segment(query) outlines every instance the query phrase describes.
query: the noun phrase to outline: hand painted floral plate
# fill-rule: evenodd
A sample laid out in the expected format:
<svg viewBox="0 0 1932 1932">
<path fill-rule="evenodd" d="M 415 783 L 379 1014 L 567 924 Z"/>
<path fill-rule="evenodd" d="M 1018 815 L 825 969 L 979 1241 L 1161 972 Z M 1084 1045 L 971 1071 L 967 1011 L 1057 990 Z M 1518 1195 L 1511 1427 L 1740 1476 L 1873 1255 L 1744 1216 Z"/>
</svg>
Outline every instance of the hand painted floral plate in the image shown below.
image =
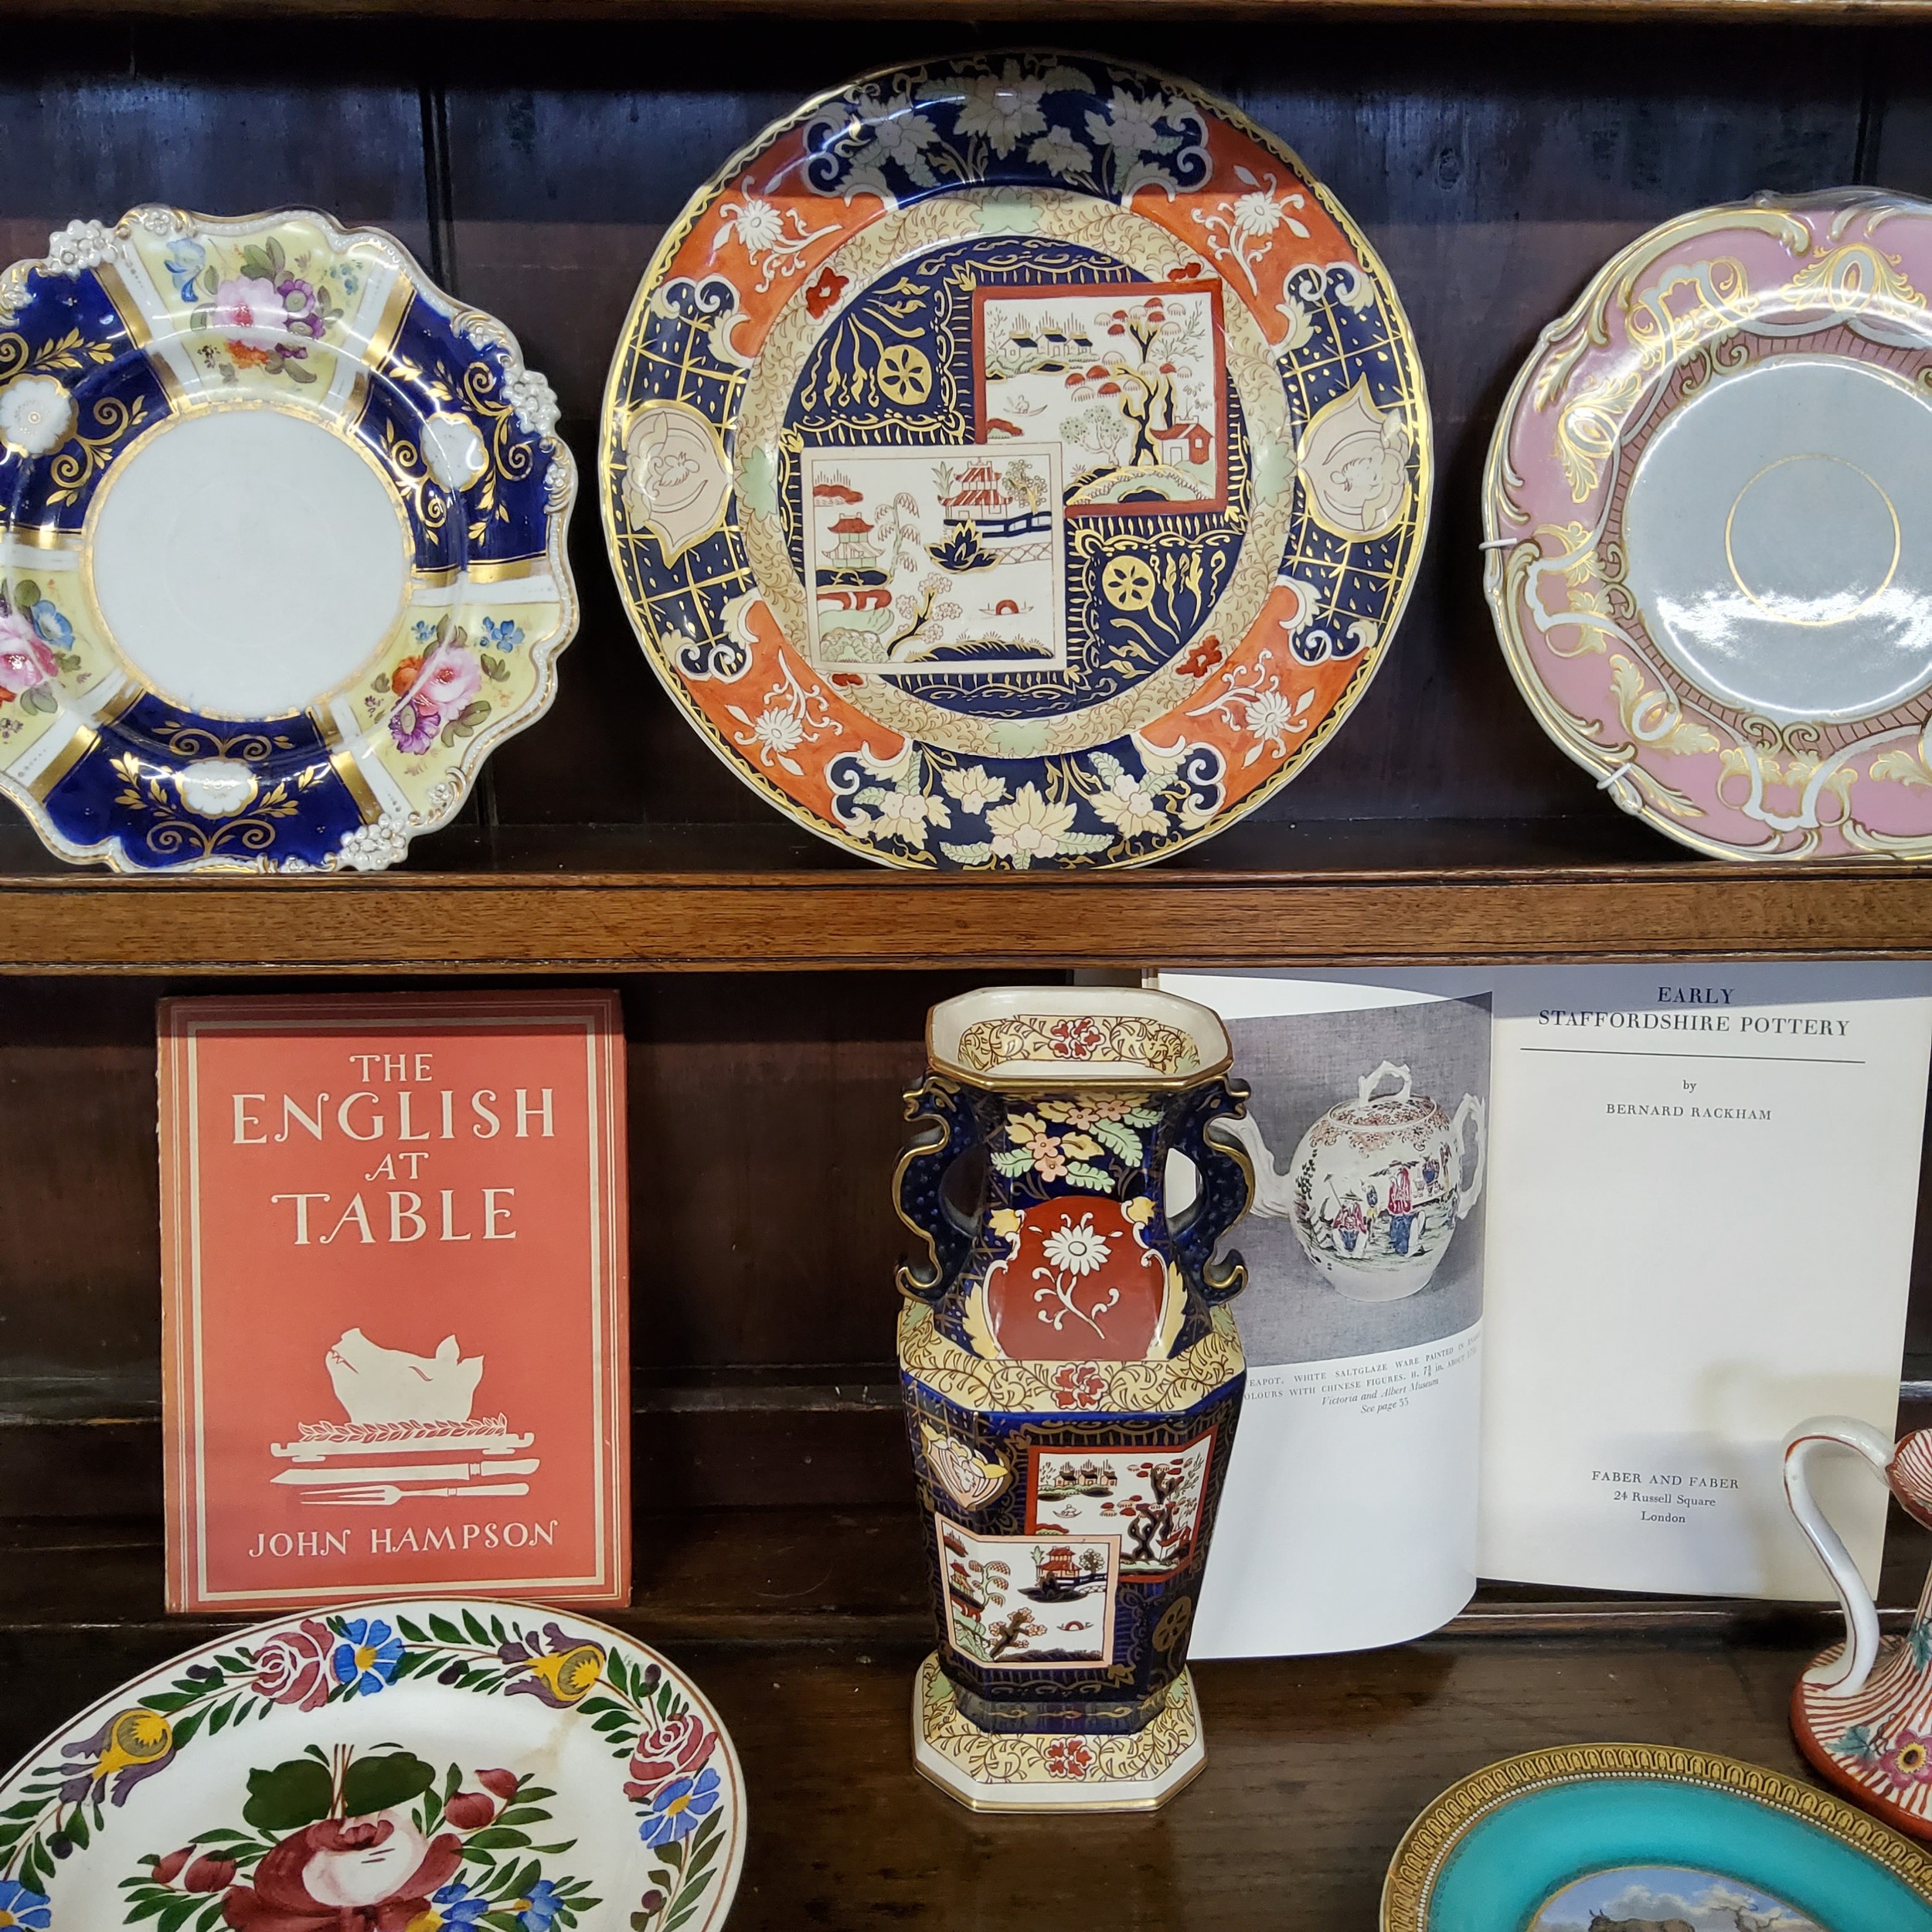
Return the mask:
<svg viewBox="0 0 1932 1932">
<path fill-rule="evenodd" d="M 743 150 L 685 209 L 645 276 L 614 364 L 604 406 L 600 498 L 614 564 L 646 653 L 693 725 L 737 775 L 809 829 L 883 863 L 944 869 L 1138 865 L 1198 841 L 1260 804 L 1332 738 L 1378 665 L 1414 579 L 1431 491 L 1429 420 L 1413 337 L 1381 264 L 1335 200 L 1270 134 L 1184 83 L 1085 56 L 1015 51 L 881 71 L 808 103 Z"/>
<path fill-rule="evenodd" d="M 63 1932 L 140 1924 L 172 1932 L 708 1932 L 724 1921 L 739 1878 L 747 1821 L 744 1782 L 731 1742 L 702 1693 L 662 1657 L 604 1626 L 529 1606 L 459 1599 L 374 1604 L 269 1624 L 215 1640 L 116 1691 L 42 1744 L 0 1783 L 0 1924 Z"/>
<path fill-rule="evenodd" d="M 47 259 L 15 264 L 0 280 L 0 786 L 63 857 L 104 859 L 117 869 L 371 869 L 455 812 L 488 750 L 543 713 L 577 613 L 562 543 L 575 481 L 550 392 L 501 324 L 443 295 L 393 237 L 294 210 L 229 221 L 149 206 L 109 227 L 77 222 L 53 237 Z"/>
<path fill-rule="evenodd" d="M 1572 311 L 1546 332 L 1508 399 L 1492 447 L 1485 490 L 1488 590 L 1509 664 L 1539 723 L 1625 808 L 1701 852 L 1749 859 L 1932 855 L 1932 202 L 1850 189 L 1699 210 L 1643 236 L 1604 267 Z"/>
<path fill-rule="evenodd" d="M 1707 1753 L 1637 1743 L 1560 1747 L 1505 1760 L 1471 1775 L 1438 1798 L 1409 1828 L 1389 1866 L 1381 1906 L 1381 1932 L 1932 1932 L 1932 1856 L 1838 1798 L 1763 1767 Z"/>
</svg>

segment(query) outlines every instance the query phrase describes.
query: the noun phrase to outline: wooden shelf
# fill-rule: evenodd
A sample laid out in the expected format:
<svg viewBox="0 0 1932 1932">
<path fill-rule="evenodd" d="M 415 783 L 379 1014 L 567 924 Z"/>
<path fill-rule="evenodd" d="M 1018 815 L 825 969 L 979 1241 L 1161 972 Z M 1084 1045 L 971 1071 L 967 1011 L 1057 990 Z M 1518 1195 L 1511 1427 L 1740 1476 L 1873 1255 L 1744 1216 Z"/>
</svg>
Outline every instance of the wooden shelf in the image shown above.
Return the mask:
<svg viewBox="0 0 1932 1932">
<path fill-rule="evenodd" d="M 1932 17 L 1932 0 L 1056 0 L 1053 19 L 1097 22 L 1203 16 L 1228 21 L 1315 16 L 1481 19 L 1804 21 L 1833 22 L 1914 20 Z M 117 20 L 343 19 L 450 22 L 655 23 L 770 14 L 777 11 L 771 0 L 14 0 L 16 15 L 65 18 L 111 15 Z M 1037 24 L 1042 15 L 1035 0 L 808 0 L 783 9 L 789 15 L 844 20 L 1009 22 Z"/>
<path fill-rule="evenodd" d="M 341 878 L 118 877 L 89 870 L 35 868 L 19 841 L 0 842 L 0 971 L 38 974 L 445 974 L 946 968 L 974 971 L 1189 964 L 1234 968 L 1639 959 L 1932 956 L 1932 869 L 1886 863 L 1761 866 L 1682 860 L 1646 837 L 1639 857 L 1606 860 L 1602 833 L 1395 822 L 1302 829 L 1286 824 L 1236 828 L 1197 862 L 1103 874 L 962 878 L 872 869 L 760 827 L 445 835 L 406 870 Z"/>
<path fill-rule="evenodd" d="M 1785 1607 L 1623 1604 L 1492 1591 L 1436 1638 L 1366 1654 L 1198 1664 L 1209 1754 L 1204 1775 L 1158 1816 L 1083 1819 L 1075 1842 L 1063 1820 L 975 1817 L 923 1783 L 912 1767 L 908 1726 L 913 1672 L 930 1640 L 910 1507 L 886 1513 L 728 1510 L 639 1520 L 639 1601 L 614 1620 L 688 1668 L 719 1708 L 746 1766 L 750 1841 L 732 1932 L 892 1923 L 939 1928 L 1081 1922 L 1141 1932 L 1372 1927 L 1383 1869 L 1409 1820 L 1444 1787 L 1485 1764 L 1517 1751 L 1570 1741 L 1640 1740 L 1722 1751 L 1805 1777 L 1785 1723 L 1789 1685 L 1829 1628 L 1825 1613 Z M 0 1575 L 0 1645 L 10 1692 L 0 1716 L 1 1764 L 119 1683 L 223 1626 L 159 1614 L 159 1547 L 151 1525 L 0 1526 L 14 1560 Z"/>
</svg>

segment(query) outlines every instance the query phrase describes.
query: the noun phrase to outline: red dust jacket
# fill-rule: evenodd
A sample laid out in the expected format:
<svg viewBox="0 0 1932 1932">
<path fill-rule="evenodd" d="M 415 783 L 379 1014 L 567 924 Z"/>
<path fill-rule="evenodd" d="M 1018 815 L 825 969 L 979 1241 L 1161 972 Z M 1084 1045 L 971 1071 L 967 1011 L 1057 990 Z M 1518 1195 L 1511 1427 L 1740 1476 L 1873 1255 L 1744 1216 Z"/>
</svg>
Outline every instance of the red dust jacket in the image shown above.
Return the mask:
<svg viewBox="0 0 1932 1932">
<path fill-rule="evenodd" d="M 628 1365 L 623 1025 L 615 994 L 478 994 L 166 999 L 158 1009 L 168 1607 L 176 1612 L 267 1611 L 390 1592 L 474 1593 L 609 1606 L 628 1601 Z"/>
</svg>

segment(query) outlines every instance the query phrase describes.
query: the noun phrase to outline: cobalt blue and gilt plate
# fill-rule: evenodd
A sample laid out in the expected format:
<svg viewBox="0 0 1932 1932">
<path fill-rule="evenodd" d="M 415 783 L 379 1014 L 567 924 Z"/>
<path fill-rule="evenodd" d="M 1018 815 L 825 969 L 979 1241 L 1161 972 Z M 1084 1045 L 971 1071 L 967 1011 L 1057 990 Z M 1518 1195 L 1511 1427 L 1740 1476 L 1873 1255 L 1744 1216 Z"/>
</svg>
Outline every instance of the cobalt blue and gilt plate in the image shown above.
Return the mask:
<svg viewBox="0 0 1932 1932">
<path fill-rule="evenodd" d="M 111 227 L 77 221 L 53 236 L 46 260 L 15 264 L 0 281 L 0 779 L 53 851 L 122 869 L 373 869 L 402 858 L 410 838 L 452 815 L 491 747 L 543 712 L 577 614 L 562 543 L 575 482 L 550 390 L 500 323 L 442 294 L 393 237 L 297 210 L 226 220 L 147 206 Z"/>
<path fill-rule="evenodd" d="M 1381 1932 L 1932 1932 L 1932 1855 L 1838 1798 L 1777 1772 L 1721 1756 L 1673 1747 L 1617 1743 L 1558 1747 L 1502 1760 L 1467 1777 L 1437 1799 L 1408 1830 L 1390 1865 L 1381 1903 Z"/>
<path fill-rule="evenodd" d="M 740 152 L 685 207 L 644 277 L 614 363 L 604 405 L 600 495 L 614 565 L 647 655 L 692 724 L 737 775 L 809 829 L 883 863 L 944 869 L 1138 865 L 1196 842 L 1253 808 L 1308 763 L 1362 694 L 1405 604 L 1420 553 L 1431 486 L 1429 421 L 1413 339 L 1383 269 L 1342 209 L 1274 137 L 1185 83 L 1089 57 L 1022 50 L 884 70 L 808 102 Z"/>
</svg>

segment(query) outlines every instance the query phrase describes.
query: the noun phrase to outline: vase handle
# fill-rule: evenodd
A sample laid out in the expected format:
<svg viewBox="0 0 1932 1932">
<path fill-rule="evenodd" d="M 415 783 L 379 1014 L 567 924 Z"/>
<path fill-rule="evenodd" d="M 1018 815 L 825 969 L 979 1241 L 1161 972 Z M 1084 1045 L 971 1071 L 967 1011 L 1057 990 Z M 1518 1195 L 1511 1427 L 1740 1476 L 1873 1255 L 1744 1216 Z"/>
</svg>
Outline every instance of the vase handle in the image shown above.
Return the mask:
<svg viewBox="0 0 1932 1932">
<path fill-rule="evenodd" d="M 1248 1150 L 1230 1130 L 1219 1136 L 1212 1131 L 1217 1124 L 1244 1120 L 1250 1090 L 1245 1083 L 1223 1077 L 1191 1091 L 1173 1145 L 1196 1168 L 1199 1189 L 1193 1208 L 1183 1225 L 1172 1230 L 1174 1246 L 1185 1271 L 1209 1304 L 1230 1301 L 1246 1285 L 1247 1270 L 1240 1254 L 1232 1251 L 1217 1264 L 1214 1258 L 1216 1245 L 1250 1209 L 1255 1187 L 1255 1172 Z"/>
<path fill-rule="evenodd" d="M 946 1210 L 941 1192 L 945 1175 L 971 1136 L 971 1112 L 956 1083 L 930 1073 L 919 1086 L 906 1091 L 904 1115 L 913 1128 L 894 1177 L 894 1202 L 900 1218 L 925 1244 L 927 1256 L 900 1264 L 895 1277 L 899 1291 L 910 1298 L 934 1304 L 941 1299 L 967 1260 L 974 1237 L 957 1226 Z"/>
<path fill-rule="evenodd" d="M 1484 1182 L 1487 1148 L 1486 1114 L 1481 1099 L 1465 1094 L 1451 1124 L 1451 1140 L 1458 1162 L 1457 1220 L 1464 1219 L 1481 1196 Z M 1476 1131 L 1477 1149 L 1473 1164 L 1474 1179 L 1464 1185 L 1464 1178 L 1472 1168 L 1467 1148 L 1467 1131 L 1472 1121 Z"/>
<path fill-rule="evenodd" d="M 1792 1514 L 1830 1576 L 1845 1620 L 1848 1640 L 1843 1656 L 1832 1665 L 1806 1672 L 1804 1681 L 1838 1699 L 1853 1696 L 1863 1688 L 1877 1659 L 1880 1634 L 1875 1602 L 1842 1539 L 1823 1514 L 1811 1492 L 1806 1469 L 1811 1458 L 1821 1449 L 1843 1447 L 1862 1457 L 1889 1484 L 1895 1447 L 1890 1439 L 1869 1424 L 1850 1417 L 1825 1416 L 1801 1422 L 1786 1439 L 1783 1461 L 1784 1488 Z"/>
</svg>

